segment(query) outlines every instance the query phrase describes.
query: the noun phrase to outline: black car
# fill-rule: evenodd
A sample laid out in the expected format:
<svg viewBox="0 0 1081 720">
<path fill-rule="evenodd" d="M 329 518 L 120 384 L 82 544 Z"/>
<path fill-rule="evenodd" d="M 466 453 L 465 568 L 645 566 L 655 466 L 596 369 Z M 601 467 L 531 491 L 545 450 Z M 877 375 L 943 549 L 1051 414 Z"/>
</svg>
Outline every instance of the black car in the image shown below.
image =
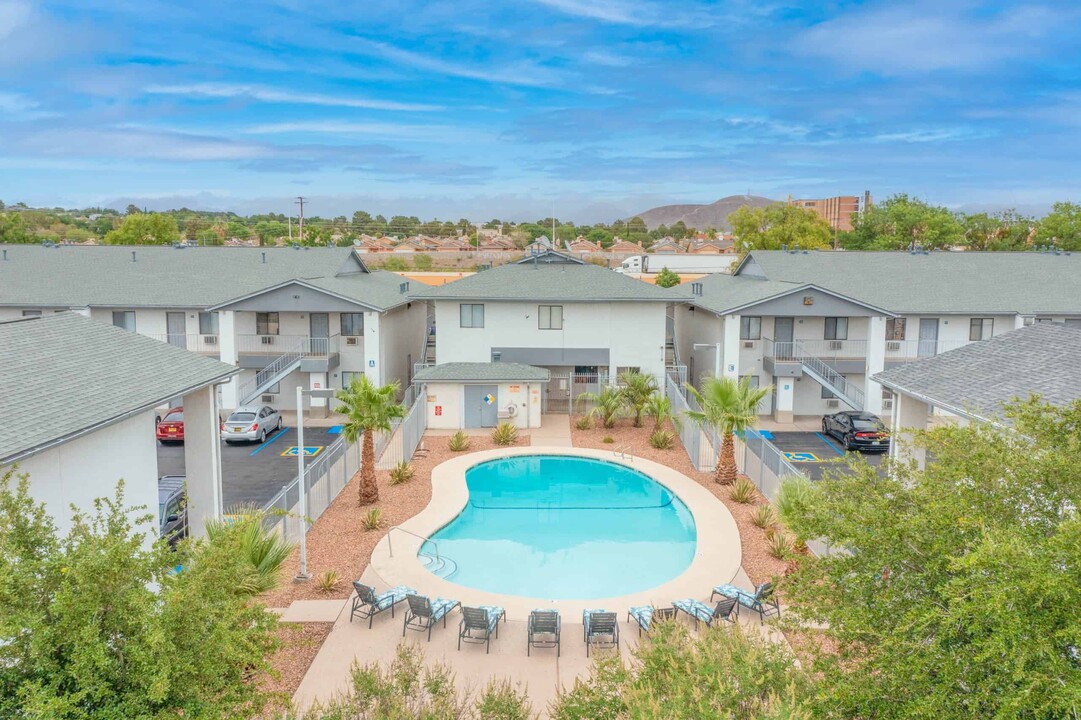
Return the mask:
<svg viewBox="0 0 1081 720">
<path fill-rule="evenodd" d="M 822 426 L 823 433 L 834 437 L 842 442 L 846 450 L 873 451 L 888 451 L 890 442 L 889 432 L 878 416 L 868 412 L 856 411 L 844 411 L 823 417 Z"/>
<path fill-rule="evenodd" d="M 174 546 L 182 538 L 187 536 L 188 532 L 185 489 L 186 476 L 167 475 L 159 478 L 158 487 L 160 536 L 168 539 L 169 543 Z"/>
</svg>

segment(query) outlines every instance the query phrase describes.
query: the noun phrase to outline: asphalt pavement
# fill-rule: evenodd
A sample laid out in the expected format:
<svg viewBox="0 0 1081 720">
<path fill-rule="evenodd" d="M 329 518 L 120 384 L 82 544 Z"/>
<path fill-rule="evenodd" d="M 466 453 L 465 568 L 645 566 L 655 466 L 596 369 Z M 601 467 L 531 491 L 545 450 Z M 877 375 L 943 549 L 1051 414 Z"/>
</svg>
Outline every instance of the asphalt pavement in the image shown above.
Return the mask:
<svg viewBox="0 0 1081 720">
<path fill-rule="evenodd" d="M 840 442 L 832 437 L 820 432 L 790 431 L 764 432 L 762 433 L 799 469 L 815 480 L 819 479 L 826 470 L 837 465 L 836 460 L 844 457 L 845 452 Z M 869 453 L 862 453 L 863 458 L 872 466 L 880 466 L 884 453 Z"/>
</svg>

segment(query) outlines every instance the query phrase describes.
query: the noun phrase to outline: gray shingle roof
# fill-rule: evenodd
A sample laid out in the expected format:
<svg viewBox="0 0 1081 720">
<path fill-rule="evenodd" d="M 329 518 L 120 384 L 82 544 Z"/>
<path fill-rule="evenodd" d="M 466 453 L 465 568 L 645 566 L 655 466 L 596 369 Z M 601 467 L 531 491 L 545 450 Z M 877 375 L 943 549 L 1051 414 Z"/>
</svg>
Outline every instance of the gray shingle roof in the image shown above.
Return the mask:
<svg viewBox="0 0 1081 720">
<path fill-rule="evenodd" d="M 88 430 L 110 423 L 135 410 L 154 407 L 186 391 L 220 381 L 240 371 L 235 367 L 69 312 L 0 324 L 0 466 L 50 444 L 72 438 Z"/>
<path fill-rule="evenodd" d="M 1081 385 L 1078 381 L 1078 359 L 1081 355 L 1081 328 L 1070 327 L 1062 323 L 1039 323 L 934 356 L 895 367 L 876 374 L 873 378 L 893 390 L 927 399 L 935 405 L 986 419 L 1000 418 L 1002 404 L 1016 397 L 1027 399 L 1030 394 L 1038 394 L 1046 401 L 1056 405 L 1064 405 L 1081 398 Z"/>
<path fill-rule="evenodd" d="M 662 288 L 592 264 L 544 263 L 503 265 L 441 286 L 415 289 L 414 297 L 424 299 L 558 301 L 574 302 L 619 301 L 677 301 L 690 299 L 690 292 L 685 285 L 670 289 Z"/>
<path fill-rule="evenodd" d="M 381 272 L 368 273 L 351 248 L 271 248 L 197 247 L 183 248 L 143 246 L 63 246 L 52 248 L 35 245 L 1 245 L 7 260 L 0 260 L 0 305 L 60 307 L 157 307 L 184 308 L 211 307 L 297 278 L 365 305 L 384 311 L 410 299 L 398 292 L 399 275 Z"/>
<path fill-rule="evenodd" d="M 413 380 L 420 382 L 544 382 L 549 380 L 549 371 L 542 368 L 516 363 L 493 362 L 485 363 L 456 362 L 442 364 L 425 368 L 416 373 Z"/>
<path fill-rule="evenodd" d="M 803 289 L 813 287 L 811 283 L 795 283 L 766 280 L 723 274 L 712 274 L 695 281 L 702 285 L 702 295 L 693 298 L 696 305 L 719 314 L 731 312 L 739 308 Z M 815 282 L 813 286 L 832 292 L 845 298 L 843 294 L 824 286 L 821 282 Z M 853 302 L 871 305 L 862 299 L 849 297 Z"/>
<path fill-rule="evenodd" d="M 1055 255 L 1050 253 L 1024 252 L 938 252 L 914 255 L 902 252 L 837 252 L 813 251 L 806 254 L 775 251 L 754 251 L 743 263 L 759 268 L 768 280 L 789 283 L 809 283 L 899 314 L 941 313 L 1064 314 L 1081 314 L 1081 253 Z"/>
</svg>

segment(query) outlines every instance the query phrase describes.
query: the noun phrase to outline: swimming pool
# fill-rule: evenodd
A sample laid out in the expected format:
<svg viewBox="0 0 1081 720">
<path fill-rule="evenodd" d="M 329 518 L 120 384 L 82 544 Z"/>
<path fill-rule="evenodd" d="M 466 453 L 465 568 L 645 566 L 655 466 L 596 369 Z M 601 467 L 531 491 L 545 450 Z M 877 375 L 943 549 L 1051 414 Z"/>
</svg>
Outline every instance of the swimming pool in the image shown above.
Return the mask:
<svg viewBox="0 0 1081 720">
<path fill-rule="evenodd" d="M 450 560 L 434 572 L 452 582 L 484 591 L 546 599 L 588 599 L 623 595 L 661 585 L 686 571 L 695 555 L 697 536 L 692 514 L 678 497 L 644 473 L 613 462 L 567 455 L 519 455 L 480 463 L 465 471 L 469 499 L 464 510 L 421 547 L 421 556 L 439 555 Z"/>
</svg>

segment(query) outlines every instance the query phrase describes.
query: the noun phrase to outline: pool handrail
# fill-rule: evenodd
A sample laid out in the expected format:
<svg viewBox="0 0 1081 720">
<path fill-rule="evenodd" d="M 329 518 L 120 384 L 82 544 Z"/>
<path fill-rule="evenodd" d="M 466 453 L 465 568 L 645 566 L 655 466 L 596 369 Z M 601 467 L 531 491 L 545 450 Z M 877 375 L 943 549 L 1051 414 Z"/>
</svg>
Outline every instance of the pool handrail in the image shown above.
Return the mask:
<svg viewBox="0 0 1081 720">
<path fill-rule="evenodd" d="M 401 527 L 402 526 L 395 525 L 390 528 L 387 533 L 388 551 L 390 557 L 393 557 L 393 553 L 391 537 L 391 532 L 395 530 L 406 533 L 425 542 L 430 542 L 435 550 L 435 556 L 438 560 L 441 558 L 436 541 L 435 541 L 428 537 L 423 536 Z"/>
<path fill-rule="evenodd" d="M 625 460 L 633 462 L 634 456 L 628 452 L 632 449 L 630 445 L 626 445 L 613 450 L 613 456 L 620 457 Z"/>
</svg>

